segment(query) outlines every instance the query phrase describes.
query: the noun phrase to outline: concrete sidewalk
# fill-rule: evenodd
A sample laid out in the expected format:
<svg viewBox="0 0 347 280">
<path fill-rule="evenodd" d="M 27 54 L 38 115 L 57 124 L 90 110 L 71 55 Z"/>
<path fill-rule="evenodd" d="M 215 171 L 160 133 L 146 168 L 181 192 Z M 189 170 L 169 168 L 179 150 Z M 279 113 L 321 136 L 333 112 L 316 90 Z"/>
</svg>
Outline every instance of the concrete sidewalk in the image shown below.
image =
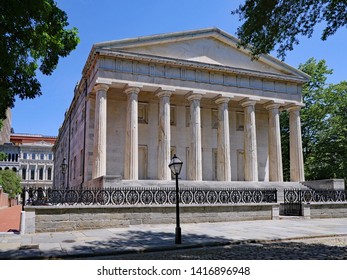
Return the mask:
<svg viewBox="0 0 347 280">
<path fill-rule="evenodd" d="M 139 225 L 126 228 L 118 228 L 48 233 L 24 234 L 0 233 L 0 259 L 29 259 L 80 258 L 94 256 L 98 256 L 150 251 L 163 251 L 186 248 L 221 245 L 244 242 L 276 241 L 303 238 L 347 235 L 347 218 L 337 219 L 293 219 L 287 219 L 264 221 L 250 221 L 219 223 L 181 224 L 182 232 L 182 245 L 174 245 L 174 239 L 175 225 L 162 224 L 158 225 Z"/>
</svg>

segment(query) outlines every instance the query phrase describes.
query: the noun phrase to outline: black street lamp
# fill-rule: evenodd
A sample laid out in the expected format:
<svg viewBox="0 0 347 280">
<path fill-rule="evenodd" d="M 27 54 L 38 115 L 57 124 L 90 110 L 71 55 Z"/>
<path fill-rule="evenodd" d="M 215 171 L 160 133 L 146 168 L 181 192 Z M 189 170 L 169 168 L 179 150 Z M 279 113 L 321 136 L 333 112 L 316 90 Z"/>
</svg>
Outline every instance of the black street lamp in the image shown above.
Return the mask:
<svg viewBox="0 0 347 280">
<path fill-rule="evenodd" d="M 179 207 L 179 200 L 180 200 L 179 196 L 178 179 L 178 175 L 180 174 L 183 163 L 176 155 L 175 153 L 169 164 L 169 167 L 173 175 L 175 175 L 176 179 L 176 221 L 175 240 L 175 244 L 181 244 L 181 230 L 180 226 Z"/>
<path fill-rule="evenodd" d="M 61 166 L 61 171 L 63 175 L 63 181 L 62 186 L 64 189 L 65 181 L 65 175 L 67 168 L 66 158 L 64 158 L 62 163 Z"/>
</svg>

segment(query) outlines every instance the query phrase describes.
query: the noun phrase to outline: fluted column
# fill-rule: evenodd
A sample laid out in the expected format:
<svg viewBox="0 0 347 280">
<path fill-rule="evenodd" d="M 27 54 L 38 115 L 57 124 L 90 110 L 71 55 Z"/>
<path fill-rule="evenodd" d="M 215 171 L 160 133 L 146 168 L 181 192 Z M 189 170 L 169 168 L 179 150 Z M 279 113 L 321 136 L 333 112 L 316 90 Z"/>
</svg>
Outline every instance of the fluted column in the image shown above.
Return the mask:
<svg viewBox="0 0 347 280">
<path fill-rule="evenodd" d="M 215 99 L 215 102 L 218 106 L 218 120 L 217 143 L 217 180 L 222 181 L 231 181 L 230 151 L 230 145 L 229 124 L 229 120 L 228 103 L 230 98 L 220 96 Z"/>
<path fill-rule="evenodd" d="M 297 182 L 301 182 L 305 180 L 304 175 L 304 166 L 303 159 L 302 144 L 301 125 L 300 112 L 301 106 L 295 105 L 288 108 L 289 116 L 290 141 L 290 177 L 291 181 Z"/>
<path fill-rule="evenodd" d="M 190 93 L 187 97 L 190 103 L 190 120 L 191 118 L 190 124 L 191 128 L 190 147 L 189 170 L 188 179 L 196 181 L 202 181 L 202 157 L 201 134 L 201 122 L 200 105 L 200 101 L 202 97 L 202 94 L 196 93 Z"/>
<path fill-rule="evenodd" d="M 270 103 L 265 106 L 269 113 L 269 126 L 268 130 L 269 140 L 268 146 L 269 154 L 269 181 L 283 182 L 283 174 L 282 157 L 281 144 L 280 121 L 280 116 L 279 109 L 282 104 L 276 103 Z"/>
<path fill-rule="evenodd" d="M 109 88 L 109 86 L 105 84 L 99 84 L 95 86 L 96 95 L 95 114 L 94 136 L 93 155 L 93 162 L 92 179 L 97 178 L 101 176 L 106 176 L 106 142 L 107 110 L 107 91 Z"/>
<path fill-rule="evenodd" d="M 170 159 L 170 143 L 171 139 L 170 126 L 170 101 L 171 91 L 160 91 L 157 95 L 159 98 L 159 128 L 158 163 L 158 180 L 171 180 L 171 172 L 168 166 Z"/>
<path fill-rule="evenodd" d="M 125 154 L 125 159 L 124 178 L 130 180 L 138 180 L 138 95 L 141 89 L 137 87 L 130 87 L 125 90 L 127 97 L 127 104 L 126 127 Z"/>
<path fill-rule="evenodd" d="M 255 111 L 255 107 L 256 101 L 254 100 L 246 99 L 240 103 L 244 110 L 244 143 L 245 165 L 245 181 L 258 181 L 258 170 L 257 149 L 256 134 Z"/>
</svg>

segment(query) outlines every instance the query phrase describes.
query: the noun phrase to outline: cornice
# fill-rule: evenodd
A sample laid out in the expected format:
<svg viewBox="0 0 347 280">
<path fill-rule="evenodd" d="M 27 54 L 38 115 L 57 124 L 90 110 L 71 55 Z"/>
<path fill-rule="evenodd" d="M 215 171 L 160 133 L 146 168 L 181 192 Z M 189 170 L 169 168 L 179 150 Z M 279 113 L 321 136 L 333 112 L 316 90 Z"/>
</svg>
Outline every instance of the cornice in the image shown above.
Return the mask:
<svg viewBox="0 0 347 280">
<path fill-rule="evenodd" d="M 160 64 L 183 67 L 189 68 L 193 68 L 196 70 L 204 70 L 217 72 L 221 72 L 226 74 L 239 75 L 250 77 L 255 77 L 268 79 L 280 81 L 291 82 L 301 84 L 306 83 L 308 79 L 291 76 L 283 74 L 284 75 L 273 73 L 253 70 L 221 65 L 212 64 L 201 62 L 185 60 L 181 59 L 164 57 L 152 55 L 144 54 L 140 54 L 131 52 L 115 50 L 101 49 L 97 51 L 100 58 L 102 56 L 115 58 L 126 59 L 134 61 L 140 61 L 149 63 Z"/>
</svg>

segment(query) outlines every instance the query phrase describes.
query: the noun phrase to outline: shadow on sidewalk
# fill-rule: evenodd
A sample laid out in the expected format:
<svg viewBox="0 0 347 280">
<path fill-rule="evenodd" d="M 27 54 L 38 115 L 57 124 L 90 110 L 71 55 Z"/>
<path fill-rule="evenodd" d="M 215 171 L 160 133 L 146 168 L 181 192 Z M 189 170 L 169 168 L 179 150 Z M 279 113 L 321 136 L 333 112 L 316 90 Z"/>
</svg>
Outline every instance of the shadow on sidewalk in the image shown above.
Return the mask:
<svg viewBox="0 0 347 280">
<path fill-rule="evenodd" d="M 212 260 L 323 260 L 347 259 L 347 247 L 330 246 L 322 244 L 309 244 L 298 242 L 257 242 L 253 240 L 231 243 L 234 241 L 219 237 L 212 237 L 202 234 L 184 234 L 182 237 L 182 245 L 175 246 L 174 241 L 174 234 L 165 232 L 139 231 L 134 231 L 136 230 L 125 233 L 114 231 L 108 236 L 99 235 L 98 240 L 92 240 L 88 241 L 88 235 L 84 243 L 72 239 L 62 240 L 59 241 L 59 248 L 52 246 L 50 250 L 46 245 L 54 243 L 54 239 L 45 243 L 33 244 L 22 246 L 19 250 L 15 249 L 0 251 L 0 259 L 103 259 L 134 259 L 189 260 L 197 260 L 201 259 Z M 91 237 L 93 232 L 89 232 Z"/>
</svg>

